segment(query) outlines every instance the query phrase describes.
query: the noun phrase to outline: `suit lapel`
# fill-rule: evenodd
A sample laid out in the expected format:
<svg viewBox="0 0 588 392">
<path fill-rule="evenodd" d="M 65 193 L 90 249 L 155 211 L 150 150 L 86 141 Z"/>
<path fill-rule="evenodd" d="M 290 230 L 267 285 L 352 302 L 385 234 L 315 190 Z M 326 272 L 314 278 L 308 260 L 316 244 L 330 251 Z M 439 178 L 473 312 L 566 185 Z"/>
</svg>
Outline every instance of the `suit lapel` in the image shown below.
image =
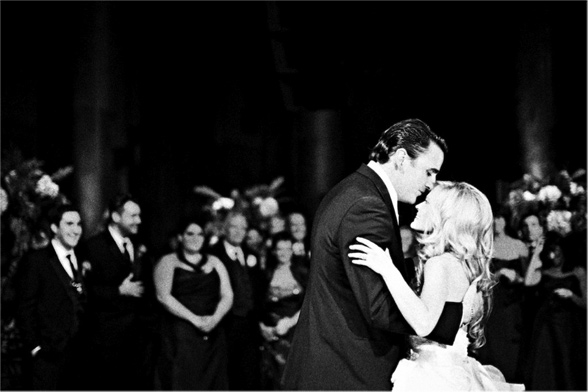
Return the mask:
<svg viewBox="0 0 588 392">
<path fill-rule="evenodd" d="M 391 217 L 391 224 L 392 234 L 394 237 L 394 241 L 392 241 L 390 252 L 394 263 L 406 280 L 407 273 L 402 251 L 402 244 L 400 235 L 398 222 L 396 218 L 396 212 L 392 203 L 390 195 L 388 190 L 382 179 L 371 169 L 363 163 L 357 171 L 357 172 L 369 178 L 374 185 L 382 199 L 390 211 Z"/>
</svg>

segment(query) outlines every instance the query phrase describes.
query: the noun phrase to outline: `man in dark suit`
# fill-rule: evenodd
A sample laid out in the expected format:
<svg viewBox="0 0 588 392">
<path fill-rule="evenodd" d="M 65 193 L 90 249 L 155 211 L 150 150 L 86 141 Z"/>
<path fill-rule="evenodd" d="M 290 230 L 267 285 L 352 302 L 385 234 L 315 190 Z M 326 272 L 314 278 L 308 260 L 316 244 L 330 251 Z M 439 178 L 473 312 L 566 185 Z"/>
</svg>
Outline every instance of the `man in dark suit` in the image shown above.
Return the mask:
<svg viewBox="0 0 588 392">
<path fill-rule="evenodd" d="M 30 388 L 36 390 L 83 389 L 83 350 L 84 310 L 86 302 L 85 286 L 81 274 L 81 259 L 77 257 L 74 250 L 82 234 L 81 218 L 78 210 L 72 205 L 62 205 L 50 212 L 49 217 L 53 238 L 48 246 L 28 253 L 21 261 L 17 274 L 17 321 L 26 351 L 30 354 L 30 376 L 26 377 L 30 383 Z"/>
<path fill-rule="evenodd" d="M 218 257 L 223 263 L 227 269 L 234 295 L 233 306 L 223 321 L 227 332 L 229 388 L 231 390 L 260 390 L 260 357 L 261 334 L 259 324 L 259 307 L 261 299 L 261 270 L 257 258 L 247 249 L 242 246 L 247 232 L 248 224 L 246 217 L 242 213 L 233 211 L 229 213 L 225 219 L 223 230 L 223 238 L 211 247 L 210 253 Z"/>
<path fill-rule="evenodd" d="M 311 255 L 309 283 L 282 381 L 286 390 L 392 390 L 391 375 L 399 361 L 407 354 L 405 334 L 414 333 L 399 311 L 381 277 L 373 271 L 353 265 L 348 257 L 349 247 L 360 235 L 389 250 L 393 260 L 407 281 L 414 273 L 404 261 L 398 223 L 398 201 L 413 204 L 417 198 L 432 187 L 443 162 L 446 149 L 445 141 L 432 132 L 426 124 L 419 120 L 406 120 L 392 126 L 383 133 L 372 151 L 368 165 L 363 165 L 331 190 L 323 199 L 316 213 L 311 234 Z"/>
<path fill-rule="evenodd" d="M 146 247 L 135 240 L 141 221 L 141 210 L 138 202 L 129 195 L 119 195 L 110 202 L 109 209 L 109 223 L 107 229 L 91 238 L 85 244 L 84 250 L 91 267 L 87 277 L 89 315 L 91 323 L 90 335 L 94 360 L 93 369 L 93 388 L 105 390 L 139 390 L 152 389 L 153 373 L 153 350 L 156 333 L 155 302 L 152 275 L 152 264 L 150 258 L 145 255 Z"/>
</svg>

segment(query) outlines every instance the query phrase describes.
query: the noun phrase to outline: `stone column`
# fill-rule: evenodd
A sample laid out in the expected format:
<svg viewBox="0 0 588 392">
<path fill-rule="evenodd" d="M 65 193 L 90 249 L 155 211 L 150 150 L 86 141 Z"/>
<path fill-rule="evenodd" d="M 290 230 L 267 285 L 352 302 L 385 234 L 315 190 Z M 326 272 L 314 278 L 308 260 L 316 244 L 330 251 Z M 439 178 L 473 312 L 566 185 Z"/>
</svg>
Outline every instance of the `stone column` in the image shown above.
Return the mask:
<svg viewBox="0 0 588 392">
<path fill-rule="evenodd" d="M 531 6 L 528 13 L 523 16 L 522 25 L 520 33 L 520 43 L 517 61 L 517 71 L 518 81 L 517 92 L 518 104 L 517 108 L 519 133 L 521 140 L 523 160 L 523 170 L 539 178 L 546 178 L 553 169 L 553 157 L 550 148 L 551 131 L 554 125 L 554 109 L 552 79 L 552 62 L 551 35 L 546 19 L 544 7 L 535 12 Z"/>
<path fill-rule="evenodd" d="M 96 231 L 100 223 L 105 205 L 106 176 L 110 168 L 111 156 L 106 144 L 106 131 L 105 126 L 108 103 L 108 84 L 109 80 L 108 65 L 109 48 L 108 43 L 110 31 L 108 25 L 108 3 L 97 2 L 88 4 L 83 15 L 88 21 L 80 25 L 87 26 L 86 30 L 82 31 L 77 62 L 77 72 L 74 89 L 74 172 L 76 196 L 84 224 L 85 235 L 89 235 Z"/>
<path fill-rule="evenodd" d="M 305 111 L 301 112 L 300 133 L 300 153 L 298 161 L 300 173 L 300 195 L 306 210 L 314 214 L 323 196 L 335 185 L 341 180 L 344 174 L 343 134 L 342 135 L 340 114 L 336 110 L 322 109 L 323 110 Z"/>
</svg>

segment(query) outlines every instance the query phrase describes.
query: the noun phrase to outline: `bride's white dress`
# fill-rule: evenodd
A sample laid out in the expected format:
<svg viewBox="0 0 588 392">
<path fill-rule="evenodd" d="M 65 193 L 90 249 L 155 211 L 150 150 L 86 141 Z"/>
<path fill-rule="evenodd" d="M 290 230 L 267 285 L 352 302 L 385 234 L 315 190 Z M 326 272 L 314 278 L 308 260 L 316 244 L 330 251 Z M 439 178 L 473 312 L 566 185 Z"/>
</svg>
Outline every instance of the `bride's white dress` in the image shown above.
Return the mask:
<svg viewBox="0 0 588 392">
<path fill-rule="evenodd" d="M 461 326 L 458 330 L 452 344 L 443 344 L 424 338 L 416 336 L 411 336 L 411 353 L 409 358 L 400 361 L 392 376 L 393 392 L 404 391 L 518 391 L 525 389 L 523 384 L 514 384 L 506 382 L 502 373 L 495 367 L 491 365 L 483 365 L 473 358 L 468 356 L 468 347 L 470 343 L 467 333 L 467 321 L 463 320 L 464 316 L 454 311 L 445 313 L 445 308 L 436 328 L 445 324 L 451 324 L 454 317 L 462 317 Z M 477 278 L 470 286 L 462 303 L 445 303 L 447 310 L 457 304 L 467 309 L 477 306 L 473 300 L 476 295 Z"/>
<path fill-rule="evenodd" d="M 392 376 L 393 391 L 502 391 L 525 390 L 524 385 L 507 383 L 502 374 L 496 367 L 489 365 L 482 365 L 475 359 L 467 355 L 467 350 L 469 343 L 467 332 L 462 328 L 458 332 L 453 345 L 443 345 L 425 339 L 414 337 L 413 342 L 413 347 L 410 358 L 401 360 Z"/>
</svg>

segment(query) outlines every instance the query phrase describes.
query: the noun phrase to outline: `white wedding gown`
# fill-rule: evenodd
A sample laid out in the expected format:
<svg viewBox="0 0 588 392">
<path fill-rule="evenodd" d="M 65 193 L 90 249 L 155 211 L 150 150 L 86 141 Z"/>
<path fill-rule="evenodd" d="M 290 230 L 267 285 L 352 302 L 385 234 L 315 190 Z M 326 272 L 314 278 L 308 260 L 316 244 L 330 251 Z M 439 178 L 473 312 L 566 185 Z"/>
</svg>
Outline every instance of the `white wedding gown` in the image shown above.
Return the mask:
<svg viewBox="0 0 588 392">
<path fill-rule="evenodd" d="M 489 365 L 483 365 L 473 358 L 468 356 L 468 350 L 469 341 L 466 330 L 466 325 L 459 329 L 453 345 L 443 345 L 420 337 L 412 337 L 412 348 L 410 358 L 401 360 L 392 376 L 393 392 L 404 391 L 514 391 L 525 389 L 523 384 L 517 384 L 507 383 L 502 374 L 496 367 Z"/>
</svg>

